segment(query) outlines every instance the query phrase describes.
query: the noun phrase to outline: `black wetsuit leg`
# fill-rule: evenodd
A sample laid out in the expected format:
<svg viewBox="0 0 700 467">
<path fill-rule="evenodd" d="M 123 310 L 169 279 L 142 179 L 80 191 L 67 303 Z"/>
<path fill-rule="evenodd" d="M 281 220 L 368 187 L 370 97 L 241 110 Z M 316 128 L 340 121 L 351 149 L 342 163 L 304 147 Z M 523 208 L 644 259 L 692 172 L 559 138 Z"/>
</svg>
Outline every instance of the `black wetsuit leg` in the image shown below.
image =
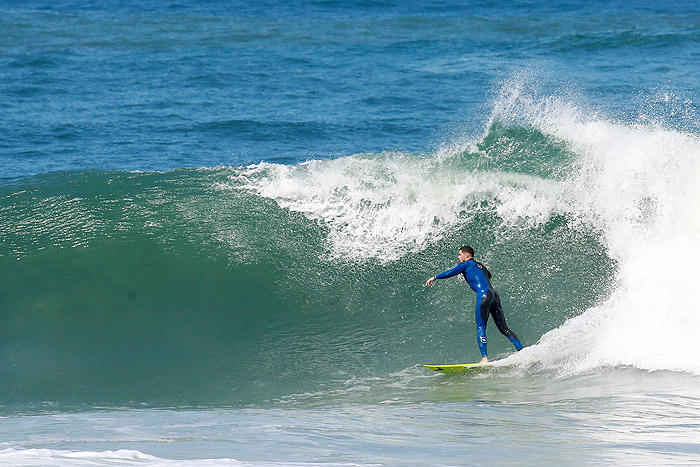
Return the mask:
<svg viewBox="0 0 700 467">
<path fill-rule="evenodd" d="M 489 315 L 493 316 L 493 319 L 499 331 L 511 341 L 518 351 L 523 347 L 519 339 L 515 333 L 508 328 L 502 309 L 499 294 L 492 288 L 487 291 L 481 303 L 481 316 L 484 323 L 486 325 Z"/>
</svg>

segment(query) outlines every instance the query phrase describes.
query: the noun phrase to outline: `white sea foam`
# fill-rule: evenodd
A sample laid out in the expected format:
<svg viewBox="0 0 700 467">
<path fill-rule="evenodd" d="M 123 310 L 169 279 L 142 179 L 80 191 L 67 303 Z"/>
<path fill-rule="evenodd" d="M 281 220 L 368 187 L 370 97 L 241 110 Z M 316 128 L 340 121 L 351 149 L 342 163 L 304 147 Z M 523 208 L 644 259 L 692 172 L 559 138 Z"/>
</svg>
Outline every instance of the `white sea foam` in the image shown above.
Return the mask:
<svg viewBox="0 0 700 467">
<path fill-rule="evenodd" d="M 700 341 L 695 334 L 700 324 L 700 150 L 700 139 L 694 135 L 653 126 L 624 125 L 576 113 L 571 105 L 545 105 L 531 98 L 520 99 L 518 86 L 513 86 L 514 94 L 507 97 L 504 104 L 496 107 L 502 119 L 514 118 L 527 121 L 542 131 L 568 143 L 579 157 L 576 174 L 569 182 L 569 192 L 576 203 L 571 212 L 593 224 L 603 233 L 608 252 L 619 264 L 615 290 L 610 298 L 544 335 L 536 345 L 511 358 L 515 361 L 535 361 L 564 373 L 575 373 L 602 367 L 628 365 L 647 370 L 674 370 L 700 374 Z"/>
<path fill-rule="evenodd" d="M 143 453 L 136 450 L 94 451 L 78 451 L 43 449 L 9 449 L 0 450 L 0 464 L 30 467 L 44 467 L 61 466 L 84 467 L 114 466 L 179 467 L 218 467 L 239 466 L 261 467 L 268 466 L 272 467 L 291 466 L 354 466 L 360 464 L 333 463 L 266 462 L 245 462 L 227 458 L 179 460 L 161 458 Z"/>
</svg>

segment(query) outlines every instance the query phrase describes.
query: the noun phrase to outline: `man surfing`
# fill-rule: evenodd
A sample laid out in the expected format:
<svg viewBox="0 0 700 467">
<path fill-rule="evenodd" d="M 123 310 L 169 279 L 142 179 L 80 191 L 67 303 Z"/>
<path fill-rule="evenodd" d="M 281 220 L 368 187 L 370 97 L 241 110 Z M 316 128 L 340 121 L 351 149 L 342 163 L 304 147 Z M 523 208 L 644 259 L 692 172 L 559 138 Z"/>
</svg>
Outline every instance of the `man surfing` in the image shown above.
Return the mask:
<svg viewBox="0 0 700 467">
<path fill-rule="evenodd" d="M 518 351 L 524 348 L 516 334 L 507 327 L 500 302 L 500 297 L 490 283 L 491 274 L 482 264 L 474 260 L 474 249 L 469 246 L 461 246 L 458 255 L 459 264 L 453 268 L 436 275 L 426 281 L 425 286 L 427 287 L 437 280 L 452 277 L 461 273 L 465 280 L 476 294 L 477 298 L 476 303 L 475 318 L 477 326 L 477 342 L 482 355 L 481 364 L 488 362 L 487 351 L 486 326 L 489 315 L 491 315 L 499 331 L 510 340 Z"/>
</svg>

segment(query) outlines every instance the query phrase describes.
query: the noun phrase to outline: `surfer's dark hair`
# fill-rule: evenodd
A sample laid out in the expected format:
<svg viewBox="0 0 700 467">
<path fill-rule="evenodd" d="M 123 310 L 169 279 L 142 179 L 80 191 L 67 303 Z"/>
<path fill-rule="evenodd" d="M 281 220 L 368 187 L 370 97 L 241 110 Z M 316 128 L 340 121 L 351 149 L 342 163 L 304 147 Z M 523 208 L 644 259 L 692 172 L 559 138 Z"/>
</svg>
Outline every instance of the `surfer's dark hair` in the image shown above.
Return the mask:
<svg viewBox="0 0 700 467">
<path fill-rule="evenodd" d="M 465 246 L 462 246 L 459 251 L 462 252 L 467 253 L 471 256 L 474 257 L 474 249 L 470 246 Z"/>
</svg>

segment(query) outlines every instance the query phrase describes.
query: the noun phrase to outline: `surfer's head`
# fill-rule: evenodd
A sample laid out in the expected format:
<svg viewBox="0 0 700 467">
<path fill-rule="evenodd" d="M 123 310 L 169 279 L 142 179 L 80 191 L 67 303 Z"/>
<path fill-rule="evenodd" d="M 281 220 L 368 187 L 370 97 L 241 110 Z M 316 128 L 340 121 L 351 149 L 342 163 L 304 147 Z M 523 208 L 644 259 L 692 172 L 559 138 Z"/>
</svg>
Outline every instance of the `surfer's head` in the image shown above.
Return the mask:
<svg viewBox="0 0 700 467">
<path fill-rule="evenodd" d="M 472 247 L 470 246 L 462 246 L 459 251 L 458 258 L 460 262 L 464 262 L 474 258 L 474 251 Z"/>
</svg>

